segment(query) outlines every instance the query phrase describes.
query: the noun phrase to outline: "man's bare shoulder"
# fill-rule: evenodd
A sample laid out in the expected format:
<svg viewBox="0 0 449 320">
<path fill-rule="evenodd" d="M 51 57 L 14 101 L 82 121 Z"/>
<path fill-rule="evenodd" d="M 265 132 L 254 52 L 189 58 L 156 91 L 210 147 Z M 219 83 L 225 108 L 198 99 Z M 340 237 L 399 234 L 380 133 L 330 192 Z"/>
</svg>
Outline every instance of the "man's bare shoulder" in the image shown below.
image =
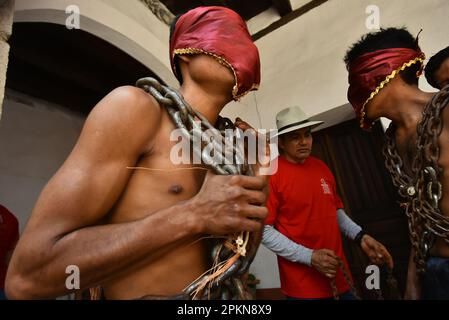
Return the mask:
<svg viewBox="0 0 449 320">
<path fill-rule="evenodd" d="M 144 117 L 147 121 L 149 116 L 153 121 L 158 122 L 161 115 L 161 108 L 155 99 L 150 95 L 141 89 L 133 86 L 123 86 L 115 89 L 108 94 L 96 107 L 100 105 L 107 105 L 107 108 L 117 109 L 117 115 L 119 116 Z"/>
<path fill-rule="evenodd" d="M 76 147 L 74 151 L 81 151 L 83 155 L 86 151 L 103 149 L 107 153 L 113 150 L 119 150 L 121 156 L 128 155 L 133 156 L 147 152 L 152 140 L 156 135 L 161 123 L 162 109 L 154 98 L 142 90 L 138 88 L 130 86 L 123 86 L 115 89 L 103 98 L 92 110 L 88 116 L 85 123 Z"/>
<path fill-rule="evenodd" d="M 86 121 L 86 126 L 102 127 L 102 130 L 117 131 L 117 134 L 123 134 L 130 131 L 134 132 L 138 131 L 147 136 L 155 133 L 161 122 L 162 109 L 154 98 L 141 89 L 131 86 L 123 86 L 115 89 L 107 95 L 93 108 Z"/>
</svg>

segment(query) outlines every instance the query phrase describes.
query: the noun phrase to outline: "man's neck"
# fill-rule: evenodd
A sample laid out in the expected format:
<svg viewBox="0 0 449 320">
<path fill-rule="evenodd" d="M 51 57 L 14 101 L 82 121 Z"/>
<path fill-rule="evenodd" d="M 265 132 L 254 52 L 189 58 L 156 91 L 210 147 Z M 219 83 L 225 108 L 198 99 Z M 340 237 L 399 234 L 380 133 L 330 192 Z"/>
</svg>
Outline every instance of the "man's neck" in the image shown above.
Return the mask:
<svg viewBox="0 0 449 320">
<path fill-rule="evenodd" d="M 288 154 L 284 153 L 281 155 L 289 162 L 295 164 L 304 164 L 306 160 L 306 158 L 304 159 L 299 159 L 292 157 L 291 158 Z"/>
<path fill-rule="evenodd" d="M 377 117 L 385 117 L 393 121 L 398 127 L 406 129 L 414 129 L 422 117 L 422 113 L 426 105 L 430 100 L 434 94 L 421 91 L 417 86 L 403 85 L 385 98 L 378 110 Z"/>
<path fill-rule="evenodd" d="M 180 91 L 184 98 L 189 104 L 192 108 L 199 112 L 213 125 L 215 125 L 219 114 L 224 107 L 229 101 L 229 98 L 222 95 L 209 92 L 200 86 L 193 83 L 189 84 L 183 84 Z"/>
</svg>

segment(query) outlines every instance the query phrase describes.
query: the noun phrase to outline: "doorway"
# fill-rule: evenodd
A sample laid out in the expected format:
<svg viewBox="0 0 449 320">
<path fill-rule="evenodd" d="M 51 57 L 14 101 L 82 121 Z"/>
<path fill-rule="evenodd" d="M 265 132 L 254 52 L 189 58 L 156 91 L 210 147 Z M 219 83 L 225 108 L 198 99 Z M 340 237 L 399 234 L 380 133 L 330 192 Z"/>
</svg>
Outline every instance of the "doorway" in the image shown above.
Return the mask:
<svg viewBox="0 0 449 320">
<path fill-rule="evenodd" d="M 386 246 L 392 255 L 395 263 L 393 274 L 398 283 L 399 292 L 402 297 L 405 287 L 410 246 L 408 235 L 407 220 L 405 214 L 399 205 L 399 197 L 384 164 L 382 149 L 384 141 L 384 132 L 380 122 L 376 123 L 371 132 L 364 132 L 359 128 L 357 120 L 353 119 L 314 133 L 314 141 L 312 154 L 326 163 L 335 176 L 338 192 L 343 202 L 348 215 L 371 235 Z M 358 246 L 344 238 L 344 249 L 358 290 L 364 299 L 375 299 L 377 296 L 375 292 L 366 288 L 365 283 L 367 277 L 366 268 L 370 263 L 367 257 Z M 381 288 L 385 299 L 397 297 L 397 292 L 392 292 L 386 284 L 386 268 L 381 268 Z"/>
</svg>

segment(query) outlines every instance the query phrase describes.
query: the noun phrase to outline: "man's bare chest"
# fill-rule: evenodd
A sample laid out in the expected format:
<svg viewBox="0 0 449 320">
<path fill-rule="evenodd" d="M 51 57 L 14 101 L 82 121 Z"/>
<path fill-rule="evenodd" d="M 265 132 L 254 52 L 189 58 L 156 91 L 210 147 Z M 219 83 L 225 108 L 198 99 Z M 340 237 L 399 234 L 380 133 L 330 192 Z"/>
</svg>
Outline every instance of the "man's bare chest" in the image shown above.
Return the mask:
<svg viewBox="0 0 449 320">
<path fill-rule="evenodd" d="M 402 162 L 402 170 L 408 175 L 414 175 L 412 170 L 413 166 L 413 162 L 414 162 L 417 155 L 417 136 L 416 132 L 400 135 L 396 137 L 396 148 L 398 153 L 401 158 Z"/>
</svg>

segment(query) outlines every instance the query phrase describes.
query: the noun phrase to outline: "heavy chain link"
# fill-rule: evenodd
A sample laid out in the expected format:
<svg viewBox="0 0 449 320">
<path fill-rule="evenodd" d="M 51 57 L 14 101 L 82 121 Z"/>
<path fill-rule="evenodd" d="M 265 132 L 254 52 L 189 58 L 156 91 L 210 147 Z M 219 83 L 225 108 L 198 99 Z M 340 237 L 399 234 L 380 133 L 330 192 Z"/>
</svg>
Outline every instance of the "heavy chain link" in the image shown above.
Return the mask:
<svg viewBox="0 0 449 320">
<path fill-rule="evenodd" d="M 194 130 L 203 134 L 209 135 L 207 140 L 217 146 L 216 150 L 222 150 L 221 146 L 225 145 L 226 141 L 224 130 L 236 128 L 229 119 L 219 117 L 216 127 L 212 126 L 207 119 L 188 104 L 177 90 L 160 84 L 155 78 L 144 78 L 137 81 L 136 86 L 141 88 L 154 97 L 160 105 L 166 109 L 176 127 L 181 130 L 182 134 L 191 144 L 195 155 L 204 162 L 206 166 L 218 175 L 254 175 L 252 168 L 247 162 L 243 149 L 234 147 L 236 143 L 232 143 L 232 152 L 233 160 L 232 164 L 226 164 L 224 153 L 215 153 L 213 158 L 203 144 L 193 143 L 195 136 Z M 218 265 L 224 263 L 237 253 L 241 256 L 222 274 L 202 291 L 200 295 L 196 294 L 199 287 L 206 280 L 209 274 L 202 276 L 185 289 L 183 295 L 185 299 L 199 298 L 204 299 L 251 299 L 250 293 L 245 289 L 241 277 L 248 269 L 258 248 L 250 248 L 250 239 L 251 235 L 248 231 L 231 235 L 225 240 L 217 241 L 211 252 L 212 258 Z"/>
<path fill-rule="evenodd" d="M 350 276 L 348 271 L 345 266 L 341 258 L 338 257 L 338 262 L 339 266 L 338 266 L 342 273 L 347 284 L 349 285 L 351 293 L 355 296 L 357 300 L 361 300 L 361 297 L 359 296 L 357 291 Z M 330 280 L 330 283 L 332 291 L 333 296 L 335 300 L 339 300 L 340 299 L 338 289 L 336 285 L 335 278 L 334 278 Z"/>
<path fill-rule="evenodd" d="M 442 238 L 449 245 L 449 217 L 445 216 L 440 212 L 439 203 L 442 196 L 442 185 L 440 181 L 442 170 L 438 163 L 440 153 L 438 140 L 443 128 L 442 112 L 449 103 L 449 86 L 446 86 L 432 98 L 423 111 L 422 119 L 417 128 L 416 154 L 411 164 L 411 171 L 410 175 L 405 172 L 403 168 L 404 163 L 397 151 L 395 138 L 396 126 L 392 123 L 386 133 L 386 141 L 383 152 L 385 157 L 385 163 L 394 184 L 398 189 L 400 196 L 408 201 L 405 204 L 411 243 L 415 253 L 414 259 L 419 273 L 424 273 L 428 255 L 436 237 Z"/>
<path fill-rule="evenodd" d="M 339 268 L 342 272 L 344 278 L 346 282 L 349 286 L 351 292 L 357 300 L 362 300 L 362 299 L 357 290 L 350 276 L 350 275 L 343 262 L 340 258 L 338 258 Z M 389 269 L 386 281 L 387 286 L 389 287 L 391 292 L 398 292 L 398 286 L 397 282 L 392 273 L 392 270 Z M 335 300 L 340 300 L 338 289 L 336 285 L 335 278 L 330 280 L 331 287 L 333 296 Z M 385 300 L 382 294 L 382 290 L 378 289 L 373 289 L 377 300 Z"/>
</svg>

